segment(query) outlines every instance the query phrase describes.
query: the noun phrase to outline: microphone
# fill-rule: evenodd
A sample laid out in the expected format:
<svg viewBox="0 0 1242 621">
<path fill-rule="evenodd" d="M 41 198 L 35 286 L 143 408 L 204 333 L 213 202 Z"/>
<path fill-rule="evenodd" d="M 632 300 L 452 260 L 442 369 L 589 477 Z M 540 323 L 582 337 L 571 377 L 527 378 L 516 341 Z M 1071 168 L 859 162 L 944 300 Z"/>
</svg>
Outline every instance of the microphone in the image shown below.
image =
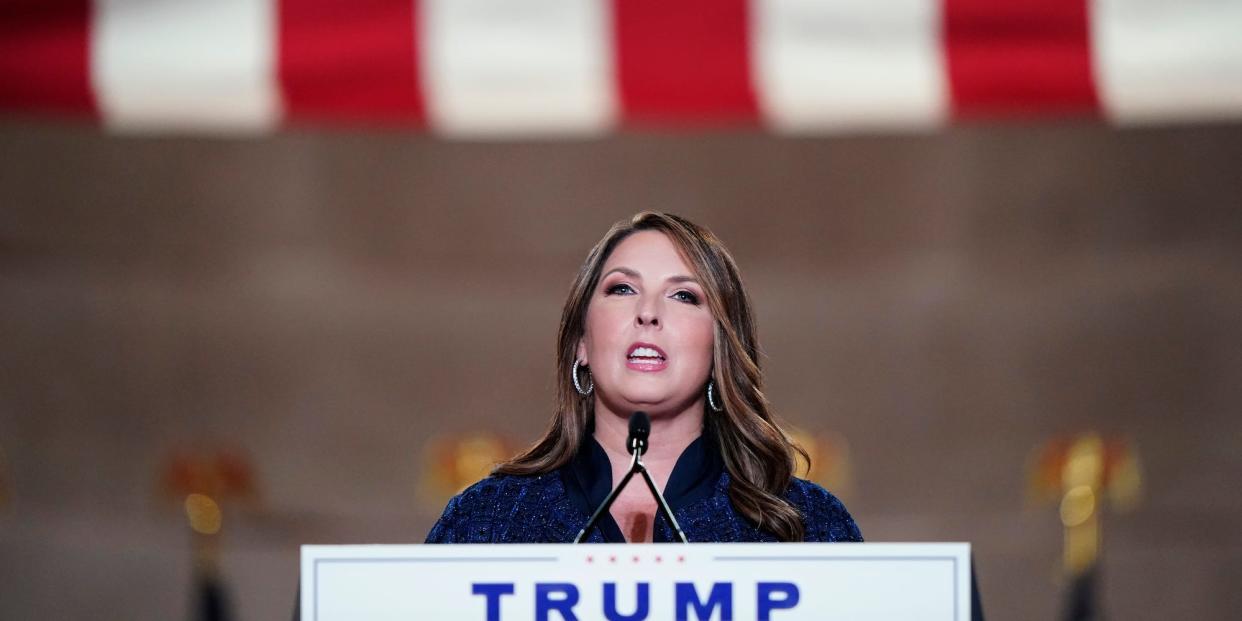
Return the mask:
<svg viewBox="0 0 1242 621">
<path fill-rule="evenodd" d="M 637 450 L 644 455 L 648 447 L 648 440 L 650 433 L 650 418 L 644 411 L 637 411 L 629 418 L 629 432 L 627 440 L 627 451 L 632 454 Z"/>
<path fill-rule="evenodd" d="M 620 482 L 591 516 L 587 523 L 575 538 L 574 543 L 581 543 L 585 540 L 587 532 L 594 528 L 602 517 L 609 509 L 624 488 L 637 472 L 641 475 L 649 490 L 657 501 L 659 513 L 663 515 L 682 543 L 690 543 L 673 515 L 665 499 L 641 461 L 641 457 L 647 450 L 651 427 L 649 417 L 645 412 L 637 411 L 632 414 L 629 420 L 629 431 L 627 439 L 627 450 L 632 456 L 631 466 Z"/>
</svg>

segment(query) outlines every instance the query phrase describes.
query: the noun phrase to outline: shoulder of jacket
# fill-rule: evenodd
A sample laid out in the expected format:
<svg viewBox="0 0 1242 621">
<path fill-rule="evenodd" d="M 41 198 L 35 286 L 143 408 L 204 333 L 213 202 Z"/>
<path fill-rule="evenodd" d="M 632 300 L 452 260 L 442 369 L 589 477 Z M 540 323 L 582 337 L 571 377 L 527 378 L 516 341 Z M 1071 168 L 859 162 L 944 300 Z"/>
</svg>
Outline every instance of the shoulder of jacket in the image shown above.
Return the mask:
<svg viewBox="0 0 1242 621">
<path fill-rule="evenodd" d="M 862 541 L 861 533 L 857 525 L 845 506 L 835 495 L 816 483 L 795 477 L 792 481 L 787 497 L 803 515 L 806 528 L 807 540 L 820 541 Z"/>
<path fill-rule="evenodd" d="M 497 526 L 508 528 L 506 521 L 518 507 L 547 507 L 547 500 L 557 493 L 559 481 L 553 474 L 526 476 L 502 475 L 490 476 L 471 485 L 449 500 L 442 514 L 427 536 L 426 543 L 495 543 Z"/>
<path fill-rule="evenodd" d="M 557 482 L 555 473 L 538 475 L 491 475 L 471 485 L 453 498 L 451 502 L 461 509 L 469 510 L 481 507 L 494 508 L 508 501 L 516 501 L 531 494 L 541 494 L 548 486 Z"/>
<path fill-rule="evenodd" d="M 794 477 L 791 482 L 788 494 L 789 499 L 799 504 L 820 504 L 830 506 L 841 505 L 841 501 L 825 488 L 811 481 Z"/>
</svg>

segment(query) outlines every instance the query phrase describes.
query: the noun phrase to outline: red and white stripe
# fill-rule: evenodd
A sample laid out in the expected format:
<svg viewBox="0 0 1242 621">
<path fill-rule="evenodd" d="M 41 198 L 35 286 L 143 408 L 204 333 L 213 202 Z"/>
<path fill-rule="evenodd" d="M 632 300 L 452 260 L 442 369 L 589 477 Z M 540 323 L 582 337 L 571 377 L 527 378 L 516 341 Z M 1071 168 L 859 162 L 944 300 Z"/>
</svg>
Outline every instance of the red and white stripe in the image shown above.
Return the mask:
<svg viewBox="0 0 1242 621">
<path fill-rule="evenodd" d="M 416 44 L 421 15 L 415 2 L 383 0 L 280 0 L 278 29 L 271 44 L 278 52 L 278 77 L 282 95 L 285 122 L 289 124 L 308 124 L 335 122 L 421 125 L 425 118 L 425 106 L 421 88 L 420 49 Z"/>
<path fill-rule="evenodd" d="M 1111 118 L 1124 122 L 1159 122 L 1169 120 L 1210 120 L 1242 118 L 1242 0 L 1179 0 L 1172 2 L 1157 0 L 1095 0 L 1091 5 L 1092 37 L 1095 51 L 1093 57 L 1101 99 Z"/>
<path fill-rule="evenodd" d="M 276 7 L 268 0 L 186 0 L 172 1 L 96 0 L 91 28 L 91 72 L 96 102 L 102 117 L 109 126 L 142 130 L 181 126 L 231 130 L 251 130 L 274 126 L 281 117 L 280 89 L 276 79 Z"/>
<path fill-rule="evenodd" d="M 113 130 L 251 132 L 305 124 L 401 124 L 453 136 L 593 135 L 619 128 L 754 124 L 792 133 L 924 129 L 963 119 L 1097 116 L 1121 124 L 1242 119 L 1242 0 L 604 0 L 5 0 L 0 3 L 0 111 L 94 117 Z"/>
<path fill-rule="evenodd" d="M 419 36 L 421 46 L 422 86 L 432 127 L 450 134 L 571 133 L 596 132 L 608 128 L 616 116 L 611 80 L 613 69 L 609 40 L 609 6 L 604 0 L 422 0 Z"/>
<path fill-rule="evenodd" d="M 777 128 L 794 131 L 847 128 L 927 127 L 939 124 L 947 118 L 948 101 L 940 23 L 941 5 L 937 0 L 759 0 L 753 3 L 755 9 L 753 58 L 756 69 L 756 83 L 765 118 Z"/>
</svg>

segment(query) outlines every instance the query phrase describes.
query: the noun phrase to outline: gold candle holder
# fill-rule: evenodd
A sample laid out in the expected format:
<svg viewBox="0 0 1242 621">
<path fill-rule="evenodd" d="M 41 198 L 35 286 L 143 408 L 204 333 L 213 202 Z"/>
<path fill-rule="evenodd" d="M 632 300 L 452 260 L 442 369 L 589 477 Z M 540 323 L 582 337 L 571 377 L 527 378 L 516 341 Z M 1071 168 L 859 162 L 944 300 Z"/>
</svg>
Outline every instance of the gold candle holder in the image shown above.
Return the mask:
<svg viewBox="0 0 1242 621">
<path fill-rule="evenodd" d="M 1101 515 L 1106 505 L 1121 513 L 1137 507 L 1141 497 L 1141 477 L 1137 452 L 1132 443 L 1122 438 L 1105 438 L 1094 431 L 1075 436 L 1054 438 L 1034 451 L 1029 467 L 1029 494 L 1037 503 L 1057 505 L 1063 529 L 1063 571 L 1070 576 L 1082 575 L 1092 569 L 1098 561 L 1101 545 Z"/>
<path fill-rule="evenodd" d="M 429 506 L 442 507 L 446 499 L 458 493 L 468 486 L 488 476 L 496 464 L 510 458 L 515 454 L 514 443 L 504 436 L 491 433 L 482 432 L 437 436 L 430 439 L 424 448 L 422 473 L 420 485 L 422 500 Z"/>
<path fill-rule="evenodd" d="M 811 433 L 796 427 L 784 425 L 791 440 L 806 451 L 810 464 L 800 455 L 796 456 L 795 475 L 820 484 L 835 495 L 845 500 L 852 492 L 853 477 L 849 443 L 843 435 L 834 431 Z"/>
<path fill-rule="evenodd" d="M 218 538 L 223 529 L 226 505 L 252 506 L 257 503 L 257 488 L 250 460 L 242 452 L 226 449 L 199 448 L 172 452 L 166 460 L 160 479 L 158 495 L 167 503 L 179 507 L 184 513 L 192 539 L 196 568 L 213 576 L 217 570 L 219 554 Z"/>
</svg>

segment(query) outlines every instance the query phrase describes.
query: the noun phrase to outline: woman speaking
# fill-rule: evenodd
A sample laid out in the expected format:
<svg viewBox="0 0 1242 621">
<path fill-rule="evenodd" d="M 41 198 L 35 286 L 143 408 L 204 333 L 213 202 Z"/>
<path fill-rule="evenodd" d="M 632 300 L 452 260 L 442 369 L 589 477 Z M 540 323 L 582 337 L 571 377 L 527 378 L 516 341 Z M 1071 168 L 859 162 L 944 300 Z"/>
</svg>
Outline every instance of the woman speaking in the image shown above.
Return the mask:
<svg viewBox="0 0 1242 621">
<path fill-rule="evenodd" d="M 640 410 L 650 415 L 650 445 L 643 462 L 688 539 L 695 542 L 862 541 L 859 529 L 841 502 L 819 485 L 794 477 L 796 447 L 775 422 L 765 400 L 754 316 L 736 265 L 722 243 L 709 231 L 675 215 L 645 212 L 614 225 L 588 255 L 574 282 L 562 313 L 557 344 L 557 409 L 547 431 L 529 450 L 496 467 L 492 474 L 453 498 L 427 537 L 427 543 L 562 543 L 571 541 L 632 464 L 626 445 L 629 415 Z M 586 541 L 615 543 L 675 541 L 675 535 L 646 487 L 628 486 L 587 535 Z"/>
</svg>

